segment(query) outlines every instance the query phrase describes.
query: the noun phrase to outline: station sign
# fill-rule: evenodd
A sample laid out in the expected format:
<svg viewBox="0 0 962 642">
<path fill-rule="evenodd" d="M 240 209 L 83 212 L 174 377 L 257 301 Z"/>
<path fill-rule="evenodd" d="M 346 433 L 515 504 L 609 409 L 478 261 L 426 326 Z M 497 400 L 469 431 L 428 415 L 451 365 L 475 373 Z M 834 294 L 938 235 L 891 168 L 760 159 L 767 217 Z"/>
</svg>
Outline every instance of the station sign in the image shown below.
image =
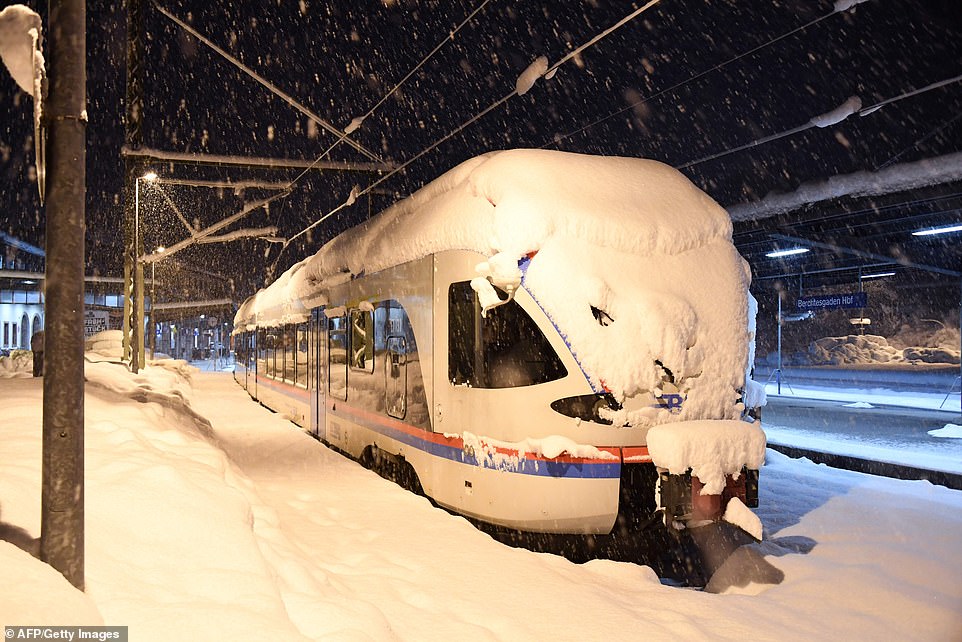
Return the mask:
<svg viewBox="0 0 962 642">
<path fill-rule="evenodd" d="M 796 308 L 801 311 L 831 310 L 857 308 L 863 308 L 867 306 L 867 292 L 858 292 L 856 293 L 847 293 L 799 297 L 796 302 Z"/>
</svg>

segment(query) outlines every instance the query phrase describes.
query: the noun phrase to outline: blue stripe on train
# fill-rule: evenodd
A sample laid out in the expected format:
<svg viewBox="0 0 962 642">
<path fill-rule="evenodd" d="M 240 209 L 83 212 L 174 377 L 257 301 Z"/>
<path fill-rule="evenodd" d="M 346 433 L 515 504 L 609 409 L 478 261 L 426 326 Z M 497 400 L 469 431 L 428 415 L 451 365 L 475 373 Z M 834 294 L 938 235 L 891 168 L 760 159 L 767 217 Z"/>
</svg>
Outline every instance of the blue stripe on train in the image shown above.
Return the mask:
<svg viewBox="0 0 962 642">
<path fill-rule="evenodd" d="M 620 478 L 621 470 L 621 461 L 592 460 L 588 462 L 582 461 L 562 461 L 537 458 L 523 458 L 494 452 L 479 458 L 476 454 L 461 448 L 439 443 L 382 423 L 372 421 L 341 405 L 342 409 L 352 416 L 352 420 L 373 431 L 434 456 L 453 461 L 504 472 L 555 478 L 614 479 Z"/>
</svg>

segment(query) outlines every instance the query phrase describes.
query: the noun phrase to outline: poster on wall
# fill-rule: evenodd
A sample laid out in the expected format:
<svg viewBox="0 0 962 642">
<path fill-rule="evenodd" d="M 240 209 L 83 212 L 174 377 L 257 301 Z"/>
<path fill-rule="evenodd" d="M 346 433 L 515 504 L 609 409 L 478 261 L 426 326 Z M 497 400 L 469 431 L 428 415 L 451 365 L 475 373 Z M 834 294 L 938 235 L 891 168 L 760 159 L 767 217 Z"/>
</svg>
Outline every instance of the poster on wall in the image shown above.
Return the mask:
<svg viewBox="0 0 962 642">
<path fill-rule="evenodd" d="M 84 311 L 84 337 L 88 338 L 97 333 L 108 329 L 109 317 L 109 312 L 105 310 L 88 310 Z"/>
</svg>

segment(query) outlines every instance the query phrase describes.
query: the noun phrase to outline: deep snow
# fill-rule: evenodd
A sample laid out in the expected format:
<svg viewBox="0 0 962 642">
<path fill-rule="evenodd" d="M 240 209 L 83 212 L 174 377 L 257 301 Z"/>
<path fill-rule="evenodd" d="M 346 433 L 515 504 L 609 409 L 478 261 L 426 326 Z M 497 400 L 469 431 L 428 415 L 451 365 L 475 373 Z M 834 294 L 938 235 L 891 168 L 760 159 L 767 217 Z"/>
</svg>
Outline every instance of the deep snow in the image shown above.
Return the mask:
<svg viewBox="0 0 962 642">
<path fill-rule="evenodd" d="M 760 515 L 767 540 L 759 547 L 786 576 L 779 586 L 751 586 L 719 595 L 662 586 L 647 567 L 603 560 L 577 566 L 559 557 L 504 547 L 452 516 L 325 448 L 282 418 L 250 401 L 227 373 L 205 373 L 171 362 L 133 375 L 114 363 L 88 363 L 86 409 L 86 595 L 73 589 L 50 569 L 13 545 L 0 542 L 0 624 L 127 624 L 134 640 L 208 639 L 489 640 L 582 639 L 810 639 L 814 638 L 952 640 L 962 631 L 962 493 L 922 482 L 906 482 L 829 469 L 769 452 L 761 477 Z M 0 519 L 10 539 L 28 540 L 39 535 L 41 380 L 30 378 L 0 379 L 0 401 L 6 410 L 0 424 Z"/>
</svg>

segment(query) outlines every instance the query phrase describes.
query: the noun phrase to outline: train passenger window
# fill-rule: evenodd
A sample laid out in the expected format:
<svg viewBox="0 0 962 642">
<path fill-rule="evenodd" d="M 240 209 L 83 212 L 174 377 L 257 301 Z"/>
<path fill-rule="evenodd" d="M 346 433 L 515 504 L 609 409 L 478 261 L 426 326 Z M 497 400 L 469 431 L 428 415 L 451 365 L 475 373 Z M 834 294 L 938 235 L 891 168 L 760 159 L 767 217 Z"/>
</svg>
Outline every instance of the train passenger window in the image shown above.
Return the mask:
<svg viewBox="0 0 962 642">
<path fill-rule="evenodd" d="M 295 383 L 295 352 L 296 348 L 295 341 L 295 326 L 291 324 L 283 326 L 283 339 L 284 365 L 283 376 L 284 380 L 290 383 Z"/>
<path fill-rule="evenodd" d="M 267 374 L 267 332 L 265 328 L 257 330 L 256 350 L 257 354 L 256 359 L 256 371 L 258 375 L 263 376 Z"/>
<path fill-rule="evenodd" d="M 385 397 L 387 414 L 398 419 L 404 419 L 407 408 L 406 390 L 407 384 L 407 348 L 405 338 L 400 336 L 388 336 L 387 341 L 387 354 L 384 361 L 385 375 Z"/>
<path fill-rule="evenodd" d="M 273 378 L 276 374 L 277 354 L 276 356 L 277 338 L 277 328 L 270 328 L 267 330 L 266 341 L 266 356 L 267 354 L 265 374 Z"/>
<path fill-rule="evenodd" d="M 352 368 L 372 373 L 374 368 L 374 332 L 373 315 L 371 311 L 361 310 L 352 310 L 350 314 L 351 324 L 350 363 Z"/>
<path fill-rule="evenodd" d="M 451 284 L 449 291 L 449 378 L 452 384 L 483 388 L 503 388 L 533 385 L 562 378 L 567 375 L 567 371 L 539 327 L 516 301 L 511 301 L 488 311 L 485 317 L 481 317 L 481 307 L 476 294 L 468 281 Z M 501 300 L 507 300 L 507 294 L 498 289 Z"/>
<path fill-rule="evenodd" d="M 331 397 L 343 400 L 347 399 L 347 355 L 348 341 L 346 316 L 328 318 L 328 347 L 329 369 L 328 384 Z"/>
<path fill-rule="evenodd" d="M 308 327 L 306 323 L 302 323 L 295 326 L 295 341 L 296 341 L 294 358 L 295 360 L 295 375 L 294 382 L 303 387 L 308 387 Z"/>
</svg>

